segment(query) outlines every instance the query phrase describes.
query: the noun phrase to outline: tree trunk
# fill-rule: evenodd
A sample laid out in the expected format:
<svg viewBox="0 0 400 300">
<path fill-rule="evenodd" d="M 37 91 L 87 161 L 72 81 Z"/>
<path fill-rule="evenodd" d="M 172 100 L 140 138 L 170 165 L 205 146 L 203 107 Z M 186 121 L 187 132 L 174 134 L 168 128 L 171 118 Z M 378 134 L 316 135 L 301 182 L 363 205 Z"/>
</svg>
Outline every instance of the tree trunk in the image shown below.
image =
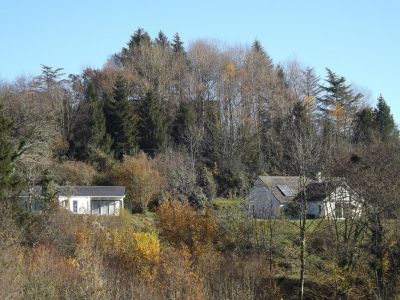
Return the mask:
<svg viewBox="0 0 400 300">
<path fill-rule="evenodd" d="M 306 217 L 305 219 L 306 214 L 305 213 L 303 214 L 304 211 L 301 212 L 300 229 L 300 282 L 299 299 L 302 300 L 304 299 L 304 293 L 305 263 L 305 247 L 306 243 L 305 236 L 305 223 Z"/>
<path fill-rule="evenodd" d="M 306 239 L 305 235 L 306 231 L 307 207 L 307 198 L 306 187 L 307 183 L 305 173 L 302 169 L 299 185 L 301 194 L 300 207 L 299 231 L 300 241 L 300 272 L 299 277 L 300 281 L 299 294 L 299 299 L 302 300 L 304 299 L 304 292 L 305 270 L 305 255 Z"/>
<path fill-rule="evenodd" d="M 372 253 L 375 257 L 374 265 L 376 282 L 377 291 L 378 295 L 378 299 L 385 299 L 385 295 L 384 274 L 384 269 L 383 262 L 384 258 L 383 239 L 383 226 L 382 226 L 379 214 L 372 217 L 372 224 L 371 228 L 372 234 Z"/>
</svg>

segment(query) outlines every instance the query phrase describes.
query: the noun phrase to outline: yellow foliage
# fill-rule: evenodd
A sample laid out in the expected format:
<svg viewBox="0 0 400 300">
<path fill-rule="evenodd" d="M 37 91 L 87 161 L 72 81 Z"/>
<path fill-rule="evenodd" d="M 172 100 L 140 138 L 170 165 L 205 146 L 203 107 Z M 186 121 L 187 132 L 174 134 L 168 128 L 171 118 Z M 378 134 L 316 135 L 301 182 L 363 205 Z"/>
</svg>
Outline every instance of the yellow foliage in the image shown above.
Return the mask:
<svg viewBox="0 0 400 300">
<path fill-rule="evenodd" d="M 311 95 L 308 95 L 307 97 L 306 95 L 304 99 L 307 105 L 311 105 L 314 104 L 315 100 L 315 97 Z"/>
<path fill-rule="evenodd" d="M 162 203 L 157 213 L 160 232 L 163 237 L 174 246 L 183 247 L 187 247 L 191 250 L 193 254 L 198 255 L 210 246 L 216 238 L 217 234 L 217 223 L 215 218 L 208 209 L 205 213 L 197 212 L 191 207 L 188 202 L 181 202 L 173 200 L 174 201 L 166 201 Z"/>
<path fill-rule="evenodd" d="M 236 76 L 236 67 L 233 61 L 229 61 L 224 67 L 224 76 L 225 80 L 230 81 L 232 81 Z"/>
<path fill-rule="evenodd" d="M 104 241 L 105 252 L 110 256 L 118 259 L 129 267 L 134 267 L 148 279 L 153 279 L 156 270 L 155 267 L 158 261 L 161 250 L 160 242 L 155 232 L 133 232 L 130 228 L 122 227 L 110 231 L 105 234 L 105 243 Z"/>
<path fill-rule="evenodd" d="M 342 118 L 343 114 L 343 108 L 341 104 L 340 103 L 336 103 L 335 105 L 335 109 L 332 112 L 333 116 L 334 115 L 336 119 L 336 121 L 338 121 Z"/>
<path fill-rule="evenodd" d="M 159 263 L 156 279 L 156 283 L 161 293 L 161 299 L 205 299 L 204 288 L 201 278 L 196 273 L 190 258 L 191 256 L 187 248 L 177 249 L 168 247 L 162 252 Z"/>
<path fill-rule="evenodd" d="M 81 244 L 86 243 L 88 242 L 91 236 L 90 231 L 85 228 L 81 229 L 78 229 L 75 235 L 75 239 L 77 244 Z"/>
<path fill-rule="evenodd" d="M 74 258 L 65 258 L 65 261 L 66 265 L 67 265 L 76 269 L 80 268 L 79 267 L 79 264 L 77 260 Z"/>
</svg>

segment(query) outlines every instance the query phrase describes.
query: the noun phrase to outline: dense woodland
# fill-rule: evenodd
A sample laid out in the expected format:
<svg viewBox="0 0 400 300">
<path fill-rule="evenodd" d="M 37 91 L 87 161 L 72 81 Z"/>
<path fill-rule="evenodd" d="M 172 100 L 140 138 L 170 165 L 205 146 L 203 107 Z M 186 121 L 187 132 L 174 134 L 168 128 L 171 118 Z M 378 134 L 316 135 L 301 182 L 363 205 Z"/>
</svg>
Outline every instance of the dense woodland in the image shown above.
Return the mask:
<svg viewBox="0 0 400 300">
<path fill-rule="evenodd" d="M 340 74 L 328 68 L 321 79 L 313 68 L 294 61 L 276 64 L 257 40 L 248 47 L 229 47 L 215 41 L 198 40 L 186 47 L 177 33 L 170 41 L 161 31 L 154 39 L 139 27 L 119 53 L 111 56 L 101 69 L 86 69 L 80 74 L 64 75 L 63 69 L 43 65 L 41 75 L 0 83 L 0 293 L 2 299 L 350 299 L 397 299 L 400 295 L 400 235 L 399 231 L 400 151 L 399 133 L 388 105 L 381 95 L 374 104 Z M 365 201 L 362 216 L 341 220 L 257 220 L 249 218 L 241 207 L 243 200 L 258 174 L 287 175 L 314 178 L 319 171 L 326 178 L 343 178 Z M 56 205 L 54 192 L 57 185 L 122 185 L 127 187 L 126 212 L 120 217 L 73 216 Z M 44 210 L 40 213 L 23 210 L 18 204 L 18 192 L 31 189 L 36 185 L 43 185 Z"/>
</svg>

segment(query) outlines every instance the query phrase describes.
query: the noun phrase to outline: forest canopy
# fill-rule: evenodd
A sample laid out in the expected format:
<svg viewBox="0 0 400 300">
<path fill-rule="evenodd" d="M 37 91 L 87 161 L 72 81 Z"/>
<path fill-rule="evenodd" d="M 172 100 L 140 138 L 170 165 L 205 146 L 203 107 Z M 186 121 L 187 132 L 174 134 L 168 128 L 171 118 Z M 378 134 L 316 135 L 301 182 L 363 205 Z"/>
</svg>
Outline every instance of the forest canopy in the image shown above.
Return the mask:
<svg viewBox="0 0 400 300">
<path fill-rule="evenodd" d="M 12 82 L 0 82 L 0 296 L 6 295 L 11 299 L 150 299 L 279 299 L 284 295 L 297 293 L 299 268 L 302 285 L 310 299 L 318 299 L 319 295 L 337 299 L 388 299 L 400 294 L 400 238 L 397 230 L 399 217 L 400 157 L 399 132 L 388 104 L 381 94 L 372 107 L 365 96 L 341 74 L 329 68 L 321 79 L 313 67 L 293 61 L 277 64 L 258 40 L 244 47 L 223 46 L 214 41 L 198 40 L 186 46 L 177 32 L 170 40 L 161 30 L 155 38 L 139 27 L 117 54 L 112 54 L 101 69 L 87 68 L 80 74 L 63 74 L 63 68 L 43 65 L 41 73 L 32 78 L 22 77 Z M 363 200 L 363 218 L 309 221 L 304 215 L 299 225 L 293 220 L 257 220 L 244 213 L 241 204 L 257 177 L 266 174 L 316 179 L 317 174 L 322 174 L 324 179 L 343 179 Z M 119 218 L 102 219 L 91 216 L 79 218 L 58 207 L 55 195 L 58 185 L 122 185 L 127 188 L 126 209 Z M 23 210 L 18 206 L 19 192 L 42 185 L 43 212 L 37 213 Z"/>
</svg>

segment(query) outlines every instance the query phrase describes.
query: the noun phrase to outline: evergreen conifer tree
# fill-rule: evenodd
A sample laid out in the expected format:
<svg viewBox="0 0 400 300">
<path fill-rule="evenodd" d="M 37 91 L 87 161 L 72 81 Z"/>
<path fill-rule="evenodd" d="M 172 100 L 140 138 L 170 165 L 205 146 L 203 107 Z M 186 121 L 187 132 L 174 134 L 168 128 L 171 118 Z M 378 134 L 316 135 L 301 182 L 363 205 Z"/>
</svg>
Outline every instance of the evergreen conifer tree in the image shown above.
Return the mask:
<svg viewBox="0 0 400 300">
<path fill-rule="evenodd" d="M 287 80 L 286 75 L 282 66 L 281 65 L 277 65 L 276 70 L 277 77 L 278 79 L 282 84 L 284 86 L 287 88 L 288 88 L 288 84 Z"/>
<path fill-rule="evenodd" d="M 87 88 L 86 97 L 79 105 L 75 119 L 72 142 L 76 158 L 85 160 L 90 158 L 91 151 L 95 149 L 99 149 L 106 153 L 110 152 L 111 138 L 107 133 L 104 115 L 102 109 L 102 104 L 98 99 L 95 87 L 93 83 L 89 83 Z"/>
<path fill-rule="evenodd" d="M 354 142 L 359 143 L 364 143 L 368 144 L 372 141 L 377 128 L 374 114 L 373 110 L 369 107 L 367 107 L 358 112 L 355 120 L 354 137 Z"/>
<path fill-rule="evenodd" d="M 142 28 L 138 28 L 131 36 L 129 42 L 127 43 L 127 47 L 123 47 L 121 53 L 117 55 L 117 61 L 123 65 L 125 65 L 129 63 L 133 59 L 134 59 L 136 52 L 140 53 L 140 46 L 144 45 L 149 46 L 151 45 L 151 39 L 148 33 Z"/>
<path fill-rule="evenodd" d="M 294 105 L 292 114 L 293 118 L 292 129 L 296 130 L 298 135 L 306 137 L 314 133 L 314 127 L 312 122 L 311 113 L 307 105 L 299 101 L 297 101 Z"/>
<path fill-rule="evenodd" d="M 136 124 L 132 108 L 128 98 L 128 89 L 125 80 L 120 76 L 118 76 L 115 83 L 113 91 L 113 97 L 107 96 L 105 97 L 104 110 L 105 115 L 107 132 L 111 137 L 113 141 L 111 148 L 114 152 L 114 156 L 118 159 L 122 159 L 123 155 L 135 153 L 137 149 L 136 134 Z"/>
<path fill-rule="evenodd" d="M 184 54 L 185 52 L 183 45 L 183 42 L 182 42 L 178 33 L 175 33 L 172 44 L 172 48 L 175 53 L 180 54 Z"/>
<path fill-rule="evenodd" d="M 53 212 L 56 208 L 58 204 L 58 202 L 56 196 L 57 193 L 56 184 L 54 180 L 54 176 L 50 170 L 45 170 L 41 182 L 42 189 L 42 193 L 41 198 L 44 211 L 50 213 L 48 212 Z"/>
<path fill-rule="evenodd" d="M 390 108 L 381 94 L 378 99 L 378 102 L 376 107 L 374 111 L 376 125 L 381 137 L 383 140 L 387 140 L 393 137 L 397 134 L 397 130 L 396 125 L 392 116 Z"/>
<path fill-rule="evenodd" d="M 92 136 L 89 141 L 90 146 L 101 150 L 106 153 L 110 152 L 111 142 L 111 137 L 107 134 L 106 127 L 105 117 L 103 111 L 103 103 L 99 101 L 95 90 L 94 85 L 90 85 L 88 89 L 89 113 L 88 127 L 90 127 Z"/>
<path fill-rule="evenodd" d="M 140 111 L 140 123 L 139 127 L 140 145 L 141 149 L 152 156 L 153 156 L 157 153 L 164 151 L 168 140 L 168 132 L 165 115 L 161 109 L 160 101 L 154 92 L 147 92 Z"/>
<path fill-rule="evenodd" d="M 155 43 L 160 46 L 164 48 L 168 47 L 169 46 L 169 42 L 167 37 L 161 30 L 158 34 L 157 38 L 155 39 Z"/>
<path fill-rule="evenodd" d="M 332 121 L 335 121 L 336 127 L 336 135 L 340 134 L 344 136 L 351 137 L 351 125 L 360 105 L 361 100 L 363 96 L 361 93 L 355 93 L 352 89 L 351 85 L 348 85 L 345 78 L 336 74 L 327 67 L 327 76 L 326 80 L 327 85 L 320 87 L 324 93 L 323 97 L 317 97 L 319 114 L 321 119 Z"/>
<path fill-rule="evenodd" d="M 253 43 L 252 45 L 252 49 L 257 52 L 264 53 L 265 53 L 264 49 L 260 41 L 256 39 Z"/>
<path fill-rule="evenodd" d="M 133 49 L 134 47 L 138 47 L 139 45 L 146 44 L 150 45 L 151 41 L 151 39 L 148 33 L 142 28 L 138 28 L 131 37 L 131 38 L 128 44 L 129 48 L 129 49 Z"/>
<path fill-rule="evenodd" d="M 189 103 L 185 102 L 181 102 L 175 119 L 172 128 L 172 134 L 171 134 L 174 141 L 176 145 L 181 145 L 185 143 L 185 135 L 190 125 L 192 125 L 194 121 L 194 113 Z"/>
</svg>

